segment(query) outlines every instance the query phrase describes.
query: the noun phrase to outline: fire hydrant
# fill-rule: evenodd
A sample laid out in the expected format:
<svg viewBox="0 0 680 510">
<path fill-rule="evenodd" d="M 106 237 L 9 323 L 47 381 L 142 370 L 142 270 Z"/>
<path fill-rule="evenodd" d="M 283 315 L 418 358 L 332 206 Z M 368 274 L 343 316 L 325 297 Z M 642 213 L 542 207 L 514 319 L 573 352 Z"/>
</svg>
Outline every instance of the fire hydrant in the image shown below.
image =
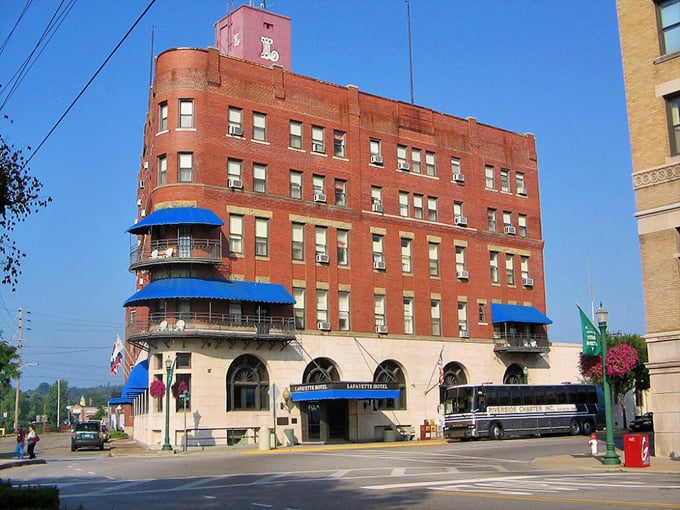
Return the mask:
<svg viewBox="0 0 680 510">
<path fill-rule="evenodd" d="M 591 434 L 588 444 L 590 447 L 591 451 L 591 455 L 595 456 L 596 455 L 598 454 L 598 440 L 596 435 L 595 434 Z"/>
</svg>

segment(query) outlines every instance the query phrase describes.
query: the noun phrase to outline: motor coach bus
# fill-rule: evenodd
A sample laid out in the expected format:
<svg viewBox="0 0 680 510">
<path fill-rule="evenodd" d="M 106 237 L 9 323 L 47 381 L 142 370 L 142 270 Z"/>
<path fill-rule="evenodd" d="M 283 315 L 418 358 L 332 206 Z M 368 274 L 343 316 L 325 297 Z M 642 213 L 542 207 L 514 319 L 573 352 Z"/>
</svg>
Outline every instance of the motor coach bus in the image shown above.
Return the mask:
<svg viewBox="0 0 680 510">
<path fill-rule="evenodd" d="M 444 437 L 448 439 L 469 439 L 486 437 L 499 440 L 506 436 L 538 435 L 553 434 L 589 435 L 596 430 L 603 428 L 604 422 L 603 390 L 600 386 L 585 384 L 534 385 L 509 384 L 504 385 L 483 384 L 454 386 L 446 388 L 444 404 Z"/>
</svg>

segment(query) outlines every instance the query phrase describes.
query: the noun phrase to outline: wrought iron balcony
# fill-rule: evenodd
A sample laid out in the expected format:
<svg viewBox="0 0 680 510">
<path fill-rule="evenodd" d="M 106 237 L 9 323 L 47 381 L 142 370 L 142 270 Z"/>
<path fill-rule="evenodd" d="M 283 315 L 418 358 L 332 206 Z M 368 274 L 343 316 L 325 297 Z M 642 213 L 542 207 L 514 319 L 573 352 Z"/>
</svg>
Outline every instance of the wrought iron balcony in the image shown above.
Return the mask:
<svg viewBox="0 0 680 510">
<path fill-rule="evenodd" d="M 547 336 L 543 333 L 526 333 L 522 334 L 518 333 L 495 333 L 494 338 L 495 343 L 494 350 L 496 352 L 536 353 L 544 353 L 550 351 L 550 345 Z"/>
<path fill-rule="evenodd" d="M 284 317 L 204 313 L 178 313 L 176 314 L 152 314 L 148 320 L 136 320 L 128 325 L 126 333 L 127 341 L 146 350 L 157 342 L 171 339 L 194 340 L 201 342 L 201 347 L 218 346 L 223 343 L 234 344 L 240 342 L 248 344 L 254 342 L 261 344 L 269 344 L 271 349 L 277 345 L 284 347 L 296 338 L 295 322 L 293 317 Z"/>
<path fill-rule="evenodd" d="M 129 270 L 134 270 L 146 266 L 171 263 L 196 263 L 217 264 L 222 263 L 222 239 L 191 239 L 186 241 L 173 239 L 152 241 L 148 247 L 133 247 L 130 253 L 130 263 Z"/>
</svg>

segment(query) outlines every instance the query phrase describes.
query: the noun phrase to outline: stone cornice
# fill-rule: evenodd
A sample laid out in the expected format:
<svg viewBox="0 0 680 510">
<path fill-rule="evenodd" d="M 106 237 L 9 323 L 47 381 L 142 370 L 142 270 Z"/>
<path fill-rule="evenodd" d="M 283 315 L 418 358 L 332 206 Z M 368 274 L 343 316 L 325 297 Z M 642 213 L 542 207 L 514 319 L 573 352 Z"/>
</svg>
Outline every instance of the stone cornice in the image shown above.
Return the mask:
<svg viewBox="0 0 680 510">
<path fill-rule="evenodd" d="M 676 163 L 641 171 L 633 174 L 633 187 L 635 190 L 646 187 L 663 184 L 671 181 L 680 179 L 680 163 Z"/>
</svg>

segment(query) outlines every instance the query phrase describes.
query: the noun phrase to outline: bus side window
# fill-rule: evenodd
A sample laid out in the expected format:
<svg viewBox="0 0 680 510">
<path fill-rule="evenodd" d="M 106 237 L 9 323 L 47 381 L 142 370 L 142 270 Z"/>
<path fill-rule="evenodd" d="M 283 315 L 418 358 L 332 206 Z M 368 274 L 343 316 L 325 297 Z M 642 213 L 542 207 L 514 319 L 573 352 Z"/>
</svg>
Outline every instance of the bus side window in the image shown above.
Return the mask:
<svg viewBox="0 0 680 510">
<path fill-rule="evenodd" d="M 567 389 L 563 387 L 557 389 L 557 403 L 559 404 L 563 404 L 567 403 Z"/>
<path fill-rule="evenodd" d="M 545 405 L 546 402 L 544 390 L 542 388 L 540 389 L 536 389 L 535 396 L 535 404 L 538 405 Z"/>
<path fill-rule="evenodd" d="M 510 393 L 510 405 L 515 406 L 522 405 L 522 393 L 521 386 L 514 386 L 508 388 Z"/>
<path fill-rule="evenodd" d="M 557 404 L 557 388 L 555 387 L 548 387 L 546 393 L 546 404 L 549 405 L 553 405 Z"/>
</svg>

